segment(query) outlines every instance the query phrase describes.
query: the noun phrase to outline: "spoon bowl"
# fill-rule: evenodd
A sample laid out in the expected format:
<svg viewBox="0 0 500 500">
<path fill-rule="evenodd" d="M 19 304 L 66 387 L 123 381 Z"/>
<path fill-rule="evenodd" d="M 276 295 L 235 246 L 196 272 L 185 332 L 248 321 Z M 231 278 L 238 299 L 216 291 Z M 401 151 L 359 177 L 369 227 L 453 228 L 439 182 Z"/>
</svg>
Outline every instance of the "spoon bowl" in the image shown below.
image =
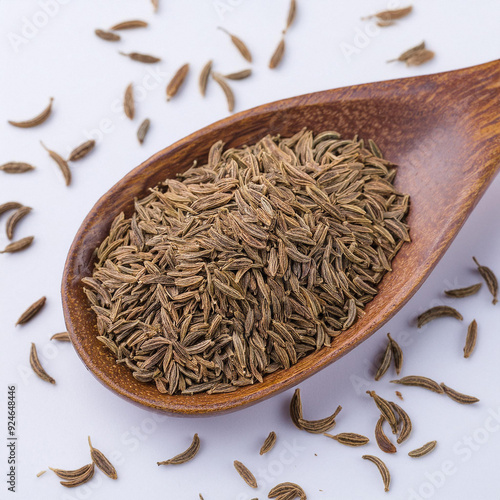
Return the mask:
<svg viewBox="0 0 500 500">
<path fill-rule="evenodd" d="M 62 295 L 65 320 L 74 347 L 87 368 L 109 389 L 132 402 L 167 413 L 181 415 L 205 415 L 236 410 L 258 402 L 297 384 L 347 353 L 375 332 L 397 312 L 418 289 L 443 255 L 496 173 L 500 159 L 500 60 L 452 72 L 355 86 L 315 93 L 267 104 L 229 117 L 192 134 L 156 154 L 132 171 L 101 197 L 83 222 L 70 249 L 63 276 Z M 205 162 L 211 145 L 221 139 L 231 148 L 255 142 L 267 134 L 290 136 L 305 127 L 314 131 L 335 130 L 347 138 L 355 135 L 375 141 L 388 160 L 400 166 L 395 183 L 398 190 L 410 194 L 411 206 L 408 220 L 411 230 L 412 243 L 404 245 L 392 262 L 393 271 L 385 276 L 379 286 L 379 294 L 366 306 L 365 315 L 333 341 L 332 345 L 310 354 L 288 369 L 278 371 L 265 377 L 264 381 L 226 394 L 167 395 L 159 393 L 154 385 L 137 382 L 126 367 L 117 364 L 107 349 L 98 341 L 95 314 L 90 310 L 80 279 L 92 274 L 95 248 L 104 240 L 115 216 L 123 211 L 127 217 L 133 213 L 133 200 L 147 195 L 149 189 L 164 180 L 188 169 L 194 161 Z"/>
</svg>

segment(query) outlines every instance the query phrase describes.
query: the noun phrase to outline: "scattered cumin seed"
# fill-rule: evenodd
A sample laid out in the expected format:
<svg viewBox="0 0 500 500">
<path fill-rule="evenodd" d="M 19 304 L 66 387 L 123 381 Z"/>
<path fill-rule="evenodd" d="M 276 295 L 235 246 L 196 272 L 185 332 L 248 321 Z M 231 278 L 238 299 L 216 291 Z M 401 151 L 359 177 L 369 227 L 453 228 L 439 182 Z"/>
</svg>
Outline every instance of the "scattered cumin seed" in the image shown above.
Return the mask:
<svg viewBox="0 0 500 500">
<path fill-rule="evenodd" d="M 369 442 L 369 438 L 363 435 L 358 434 L 354 433 L 341 433 L 336 435 L 332 435 L 327 433 L 323 433 L 323 435 L 332 439 L 342 444 L 347 446 L 356 447 L 365 445 Z"/>
<path fill-rule="evenodd" d="M 24 311 L 16 322 L 15 326 L 25 324 L 37 315 L 42 309 L 46 303 L 46 297 L 44 296 L 38 300 L 31 305 Z"/>
<path fill-rule="evenodd" d="M 411 376 L 406 376 L 398 380 L 391 380 L 390 383 L 400 384 L 408 386 L 412 386 L 424 388 L 433 392 L 443 394 L 443 389 L 438 383 L 431 379 L 423 376 L 409 375 Z"/>
<path fill-rule="evenodd" d="M 425 41 L 422 42 L 416 46 L 409 49 L 402 53 L 398 58 L 387 61 L 390 62 L 399 61 L 404 62 L 411 57 L 416 54 L 420 52 L 426 48 L 425 43 Z"/>
<path fill-rule="evenodd" d="M 211 72 L 213 60 L 209 60 L 203 67 L 199 77 L 199 89 L 202 96 L 206 96 L 206 90 L 208 82 L 209 77 Z"/>
<path fill-rule="evenodd" d="M 268 495 L 268 498 L 275 498 L 278 500 L 292 500 L 298 497 L 302 500 L 307 500 L 307 497 L 304 491 L 298 484 L 290 482 L 284 482 L 280 483 L 271 489 Z"/>
<path fill-rule="evenodd" d="M 369 17 L 375 17 L 383 21 L 391 21 L 398 20 L 407 16 L 412 12 L 413 8 L 410 4 L 410 6 L 398 9 L 388 10 L 382 11 L 377 13 L 373 16 Z"/>
<path fill-rule="evenodd" d="M 283 37 L 274 51 L 269 63 L 269 68 L 271 69 L 275 69 L 280 63 L 284 55 L 285 47 L 285 40 Z"/>
<path fill-rule="evenodd" d="M 8 162 L 0 166 L 0 170 L 8 174 L 18 174 L 25 173 L 31 171 L 36 168 L 30 164 L 23 162 Z"/>
<path fill-rule="evenodd" d="M 389 60 L 388 62 L 392 62 L 397 61 L 405 62 L 407 66 L 414 66 L 422 64 L 432 59 L 435 55 L 433 51 L 428 50 L 425 46 L 425 42 L 424 42 L 404 52 L 396 59 Z"/>
<path fill-rule="evenodd" d="M 446 317 L 452 317 L 458 320 L 462 321 L 463 317 L 457 310 L 449 306 L 446 306 L 436 306 L 429 309 L 423 313 L 418 316 L 417 320 L 417 324 L 418 328 L 420 328 L 429 322 L 436 319 Z"/>
<path fill-rule="evenodd" d="M 93 150 L 95 146 L 95 140 L 88 140 L 77 147 L 71 152 L 69 156 L 68 161 L 72 161 L 74 162 L 79 160 L 83 158 L 89 154 Z"/>
<path fill-rule="evenodd" d="M 153 64 L 161 61 L 161 58 L 156 57 L 151 55 L 134 52 L 128 53 L 119 52 L 119 54 L 128 57 L 134 61 L 149 64 Z"/>
<path fill-rule="evenodd" d="M 333 414 L 320 420 L 307 420 L 303 418 L 301 397 L 300 396 L 300 389 L 296 389 L 290 403 L 290 415 L 293 423 L 298 429 L 317 434 L 324 433 L 331 429 L 335 426 L 335 419 L 342 409 L 343 408 L 339 405 Z"/>
<path fill-rule="evenodd" d="M 461 393 L 449 387 L 443 383 L 440 383 L 441 386 L 445 394 L 450 398 L 458 403 L 463 404 L 473 404 L 479 402 L 478 398 Z"/>
<path fill-rule="evenodd" d="M 189 64 L 187 63 L 180 67 L 175 74 L 171 80 L 168 84 L 166 89 L 167 101 L 176 95 L 183 83 L 189 71 Z"/>
<path fill-rule="evenodd" d="M 71 177 L 71 172 L 68 164 L 65 159 L 61 157 L 58 153 L 47 148 L 41 140 L 40 143 L 44 149 L 48 152 L 49 155 L 52 159 L 58 166 L 60 170 L 64 177 L 66 186 L 70 186 L 72 175 Z"/>
<path fill-rule="evenodd" d="M 96 29 L 95 32 L 96 36 L 106 41 L 117 41 L 121 40 L 121 38 L 118 34 L 107 31 L 102 30 L 100 29 Z"/>
<path fill-rule="evenodd" d="M 68 332 L 61 332 L 53 335 L 50 339 L 51 340 L 61 341 L 66 342 L 70 342 L 70 338 Z"/>
<path fill-rule="evenodd" d="M 30 213 L 32 209 L 31 207 L 23 206 L 15 211 L 8 219 L 6 223 L 6 234 L 9 240 L 12 240 L 14 235 L 14 231 L 17 225 L 24 217 Z"/>
<path fill-rule="evenodd" d="M 293 23 L 295 19 L 296 15 L 297 7 L 296 0 L 291 0 L 290 4 L 286 23 L 285 28 L 283 31 L 283 35 L 286 34 L 286 33 Z"/>
<path fill-rule="evenodd" d="M 252 473 L 244 464 L 236 460 L 233 463 L 236 470 L 241 477 L 249 486 L 253 488 L 257 488 L 258 486 L 255 476 Z"/>
<path fill-rule="evenodd" d="M 131 82 L 127 87 L 124 96 L 124 100 L 123 104 L 125 115 L 131 120 L 133 120 L 135 113 L 135 107 L 133 89 L 133 85 Z"/>
<path fill-rule="evenodd" d="M 477 339 L 477 323 L 474 319 L 470 324 L 468 328 L 465 345 L 463 350 L 464 352 L 464 358 L 469 358 L 473 351 L 475 347 Z"/>
<path fill-rule="evenodd" d="M 435 53 L 432 51 L 427 49 L 423 49 L 425 50 L 420 51 L 409 57 L 404 61 L 408 67 L 413 66 L 418 66 L 433 59 L 435 57 Z"/>
<path fill-rule="evenodd" d="M 134 29 L 147 27 L 148 23 L 144 21 L 140 20 L 130 20 L 128 21 L 121 22 L 117 24 L 116 24 L 110 28 L 110 29 L 114 31 L 121 30 Z"/>
<path fill-rule="evenodd" d="M 391 337 L 390 333 L 388 333 L 387 336 L 389 340 L 389 344 L 391 348 L 393 356 L 396 371 L 397 375 L 399 375 L 402 369 L 403 361 L 403 353 L 401 348 L 397 342 Z"/>
<path fill-rule="evenodd" d="M 107 476 L 112 479 L 116 480 L 118 476 L 115 468 L 103 453 L 99 450 L 93 447 L 92 445 L 90 436 L 88 436 L 88 441 L 90 449 L 91 457 L 94 464 Z"/>
<path fill-rule="evenodd" d="M 252 70 L 250 69 L 247 69 L 224 75 L 222 76 L 226 79 L 233 80 L 240 80 L 248 78 L 252 74 Z"/>
<path fill-rule="evenodd" d="M 225 29 L 221 27 L 218 27 L 218 29 L 229 35 L 232 42 L 246 61 L 247 60 L 248 62 L 252 62 L 252 56 L 249 49 L 248 48 L 244 42 L 239 38 L 233 34 L 232 34 Z"/>
<path fill-rule="evenodd" d="M 150 125 L 150 121 L 147 117 L 141 124 L 138 129 L 137 134 L 137 138 L 140 144 L 143 144 L 146 135 L 149 130 Z"/>
<path fill-rule="evenodd" d="M 7 253 L 15 253 L 23 250 L 29 247 L 32 243 L 34 239 L 34 237 L 33 236 L 29 236 L 16 241 L 9 244 L 1 251 L 0 250 L 0 254 Z"/>
<path fill-rule="evenodd" d="M 0 205 L 0 215 L 7 212 L 12 210 L 16 210 L 24 206 L 21 203 L 17 202 L 6 202 Z"/>
<path fill-rule="evenodd" d="M 180 464 L 186 463 L 194 458 L 198 452 L 200 448 L 200 440 L 197 433 L 195 434 L 192 442 L 190 446 L 183 452 L 170 459 L 165 461 L 157 462 L 157 465 Z"/>
<path fill-rule="evenodd" d="M 85 471 L 80 475 L 71 480 L 65 481 L 60 481 L 60 484 L 66 487 L 71 488 L 79 486 L 89 481 L 93 477 L 95 469 L 93 462 L 87 466 Z"/>
<path fill-rule="evenodd" d="M 391 479 L 389 470 L 383 461 L 379 458 L 375 456 L 371 455 L 363 455 L 362 458 L 370 461 L 376 465 L 382 477 L 385 492 L 389 492 L 390 483 Z"/>
<path fill-rule="evenodd" d="M 273 431 L 271 431 L 265 440 L 260 450 L 260 455 L 267 453 L 274 447 L 276 443 L 277 437 L 276 433 Z"/>
<path fill-rule="evenodd" d="M 49 104 L 42 112 L 33 118 L 25 121 L 15 121 L 9 120 L 8 123 L 13 126 L 20 128 L 29 128 L 37 126 L 43 123 L 48 119 L 51 114 L 52 110 L 53 99 L 51 96 Z"/>
<path fill-rule="evenodd" d="M 39 360 L 35 343 L 31 343 L 31 347 L 29 360 L 32 368 L 36 375 L 43 380 L 48 382 L 55 385 L 56 381 L 50 376 L 49 376 L 42 366 Z"/>
<path fill-rule="evenodd" d="M 401 427 L 397 440 L 397 443 L 400 444 L 404 442 L 410 435 L 412 431 L 412 424 L 411 420 L 409 416 L 400 406 L 393 402 L 390 402 L 390 404 L 398 418 L 398 423 Z"/>
<path fill-rule="evenodd" d="M 470 296 L 476 294 L 482 288 L 482 283 L 478 283 L 467 287 L 457 289 L 447 290 L 443 293 L 449 297 L 456 298 L 462 298 Z"/>
<path fill-rule="evenodd" d="M 299 417 L 299 424 L 302 430 L 304 430 L 307 432 L 317 434 L 321 434 L 326 432 L 334 427 L 336 423 L 335 420 L 338 415 L 343 408 L 339 405 L 333 414 L 329 416 L 322 419 L 316 420 L 307 420 Z"/>
<path fill-rule="evenodd" d="M 70 481 L 74 480 L 79 477 L 88 472 L 88 470 L 92 467 L 93 463 L 82 466 L 81 468 L 73 470 L 68 470 L 49 467 L 49 469 L 55 473 L 59 478 L 65 480 Z"/>
<path fill-rule="evenodd" d="M 380 412 L 387 421 L 391 427 L 393 434 L 397 434 L 397 419 L 392 406 L 390 402 L 379 396 L 373 391 L 366 391 L 374 401 L 376 405 Z"/>
<path fill-rule="evenodd" d="M 228 107 L 228 111 L 231 112 L 234 110 L 235 99 L 234 98 L 234 94 L 232 90 L 223 77 L 218 73 L 213 72 L 212 77 L 219 85 L 223 91 L 225 95 L 227 101 Z"/>
<path fill-rule="evenodd" d="M 438 442 L 434 440 L 425 444 L 421 447 L 416 449 L 409 452 L 408 455 L 413 458 L 418 458 L 426 455 L 433 451 L 436 447 L 437 443 Z"/>
<path fill-rule="evenodd" d="M 386 373 L 390 366 L 392 359 L 393 355 L 393 351 L 391 347 L 391 342 L 389 341 L 384 352 L 381 363 L 374 377 L 377 382 L 382 376 Z"/>
<path fill-rule="evenodd" d="M 298 429 L 302 430 L 302 425 L 301 427 L 300 421 L 303 417 L 303 412 L 301 398 L 300 394 L 300 390 L 298 387 L 294 392 L 294 393 L 290 402 L 289 410 L 291 419 L 294 424 Z"/>
<path fill-rule="evenodd" d="M 378 446 L 383 452 L 392 454 L 398 452 L 395 446 L 389 439 L 386 435 L 383 430 L 383 424 L 385 420 L 385 416 L 381 416 L 377 422 L 375 429 L 375 438 Z"/>
<path fill-rule="evenodd" d="M 496 304 L 498 301 L 497 297 L 498 289 L 498 282 L 496 277 L 492 270 L 489 267 L 480 265 L 474 256 L 473 259 L 477 267 L 478 271 L 486 283 L 488 288 L 493 298 L 492 304 Z"/>
</svg>

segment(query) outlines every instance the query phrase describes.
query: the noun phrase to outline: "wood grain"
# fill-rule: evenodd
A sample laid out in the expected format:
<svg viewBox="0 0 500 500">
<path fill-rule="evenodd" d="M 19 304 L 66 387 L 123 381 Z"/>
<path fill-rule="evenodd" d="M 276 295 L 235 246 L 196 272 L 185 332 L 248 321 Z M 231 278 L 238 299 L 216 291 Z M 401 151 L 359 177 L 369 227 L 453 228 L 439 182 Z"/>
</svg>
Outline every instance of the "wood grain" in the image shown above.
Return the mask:
<svg viewBox="0 0 500 500">
<path fill-rule="evenodd" d="M 498 170 L 500 155 L 500 60 L 482 65 L 446 73 L 355 86 L 305 95 L 268 104 L 235 115 L 200 130 L 159 152 L 131 172 L 106 193 L 95 205 L 78 231 L 67 258 L 62 285 L 63 307 L 67 328 L 75 349 L 89 370 L 109 389 L 135 403 L 167 413 L 185 415 L 204 415 L 232 411 L 258 402 L 293 386 L 340 358 L 374 333 L 398 311 L 418 289 L 442 256 Z M 316 132 L 333 128 L 348 138 L 357 133 L 362 137 L 374 139 L 389 160 L 401 166 L 395 184 L 412 198 L 409 220 L 412 242 L 403 247 L 393 262 L 393 272 L 386 275 L 380 285 L 380 292 L 367 307 L 365 316 L 327 347 L 304 358 L 291 368 L 271 374 L 262 383 L 240 388 L 235 393 L 210 395 L 161 395 L 152 384 L 142 384 L 135 380 L 127 368 L 116 365 L 113 358 L 98 340 L 94 314 L 89 308 L 81 284 L 81 277 L 92 275 L 93 251 L 105 237 L 115 216 L 122 210 L 130 217 L 133 209 L 133 199 L 145 196 L 150 187 L 189 168 L 195 159 L 203 163 L 212 144 L 222 138 L 230 148 L 255 142 L 266 134 L 292 135 L 307 126 Z"/>
</svg>

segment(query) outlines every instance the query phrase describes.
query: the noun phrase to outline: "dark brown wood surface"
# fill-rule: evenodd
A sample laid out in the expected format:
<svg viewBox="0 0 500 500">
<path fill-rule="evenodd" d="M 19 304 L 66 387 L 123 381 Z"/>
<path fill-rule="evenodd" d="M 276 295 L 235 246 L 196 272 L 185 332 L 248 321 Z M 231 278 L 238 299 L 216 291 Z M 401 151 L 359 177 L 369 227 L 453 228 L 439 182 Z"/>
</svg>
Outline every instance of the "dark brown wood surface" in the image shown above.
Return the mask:
<svg viewBox="0 0 500 500">
<path fill-rule="evenodd" d="M 500 160 L 500 60 L 470 68 L 432 75 L 349 87 L 306 95 L 271 103 L 237 114 L 198 131 L 156 154 L 127 175 L 99 200 L 84 221 L 70 249 L 63 276 L 62 295 L 65 320 L 74 347 L 89 370 L 112 391 L 138 404 L 172 414 L 201 415 L 232 411 L 258 402 L 295 385 L 341 357 L 375 332 L 397 312 L 417 290 L 443 255 L 496 173 Z M 351 328 L 335 339 L 330 348 L 324 348 L 308 356 L 289 369 L 270 374 L 262 383 L 240 388 L 234 393 L 213 395 L 173 396 L 159 394 L 154 384 L 143 384 L 135 380 L 127 368 L 115 364 L 114 358 L 98 340 L 95 317 L 82 290 L 81 278 L 92 274 L 94 250 L 105 237 L 115 216 L 121 211 L 130 216 L 133 209 L 133 199 L 145 196 L 149 188 L 191 166 L 194 160 L 203 163 L 212 144 L 222 138 L 228 147 L 254 143 L 266 134 L 291 135 L 306 127 L 318 132 L 333 129 L 348 137 L 358 134 L 365 139 L 373 138 L 387 158 L 400 166 L 396 180 L 398 188 L 411 196 L 410 223 L 412 242 L 403 247 L 393 262 L 393 271 L 385 276 L 379 287 L 380 292 L 366 308 L 366 314 Z"/>
</svg>

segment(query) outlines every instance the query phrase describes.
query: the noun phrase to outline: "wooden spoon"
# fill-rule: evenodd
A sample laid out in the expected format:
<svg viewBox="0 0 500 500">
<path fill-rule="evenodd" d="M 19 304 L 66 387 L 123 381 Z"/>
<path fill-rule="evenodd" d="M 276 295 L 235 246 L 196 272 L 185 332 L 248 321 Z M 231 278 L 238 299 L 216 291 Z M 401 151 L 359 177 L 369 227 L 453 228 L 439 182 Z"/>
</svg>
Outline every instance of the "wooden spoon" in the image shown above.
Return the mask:
<svg viewBox="0 0 500 500">
<path fill-rule="evenodd" d="M 102 383 L 118 394 L 138 404 L 173 414 L 205 415 L 236 410 L 260 401 L 295 385 L 341 357 L 375 332 L 397 312 L 419 288 L 448 247 L 496 173 L 500 159 L 500 59 L 480 66 L 439 74 L 361 85 L 310 94 L 268 104 L 237 114 L 198 131 L 156 154 L 127 175 L 100 199 L 83 222 L 70 249 L 63 276 L 62 293 L 65 320 L 74 347 L 85 364 Z M 253 143 L 267 134 L 289 136 L 308 127 L 317 132 L 332 129 L 349 138 L 358 133 L 362 138 L 373 138 L 389 160 L 399 165 L 396 185 L 411 196 L 410 224 L 412 243 L 404 245 L 393 262 L 393 271 L 385 276 L 379 287 L 379 293 L 366 308 L 366 314 L 333 342 L 331 347 L 312 353 L 290 368 L 268 375 L 263 382 L 240 388 L 232 393 L 213 395 L 161 395 L 153 384 L 137 382 L 126 367 L 115 364 L 114 358 L 97 339 L 96 321 L 82 289 L 81 279 L 92 274 L 94 250 L 105 237 L 115 216 L 123 210 L 128 217 L 133 212 L 133 199 L 144 197 L 150 187 L 189 168 L 195 160 L 204 163 L 211 145 L 221 138 L 229 148 Z"/>
</svg>

